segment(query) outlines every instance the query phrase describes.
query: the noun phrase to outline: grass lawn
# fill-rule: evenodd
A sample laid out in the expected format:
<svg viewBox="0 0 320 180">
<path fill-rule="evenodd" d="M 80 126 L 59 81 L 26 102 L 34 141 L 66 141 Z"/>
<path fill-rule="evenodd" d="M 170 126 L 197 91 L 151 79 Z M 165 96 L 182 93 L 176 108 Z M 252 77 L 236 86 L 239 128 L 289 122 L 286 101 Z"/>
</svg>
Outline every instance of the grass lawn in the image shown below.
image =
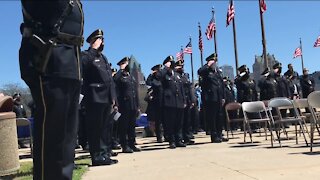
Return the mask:
<svg viewBox="0 0 320 180">
<path fill-rule="evenodd" d="M 9 177 L 0 177 L 0 179 L 2 178 L 10 180 L 12 179 L 17 180 L 32 180 L 32 170 L 33 166 L 32 162 L 23 162 L 20 164 L 20 168 L 17 174 L 13 175 Z M 73 180 L 80 180 L 83 174 L 88 170 L 88 166 L 91 165 L 91 159 L 87 156 L 84 157 L 76 158 L 75 162 L 76 166 L 76 167 L 73 172 Z"/>
</svg>

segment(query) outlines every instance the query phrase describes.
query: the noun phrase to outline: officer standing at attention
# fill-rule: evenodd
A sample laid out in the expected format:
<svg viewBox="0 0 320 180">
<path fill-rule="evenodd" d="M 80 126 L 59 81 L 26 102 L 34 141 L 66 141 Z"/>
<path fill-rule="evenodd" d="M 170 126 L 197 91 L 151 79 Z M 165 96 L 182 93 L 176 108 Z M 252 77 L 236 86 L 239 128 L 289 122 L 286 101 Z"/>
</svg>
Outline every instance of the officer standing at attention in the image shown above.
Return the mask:
<svg viewBox="0 0 320 180">
<path fill-rule="evenodd" d="M 198 70 L 198 74 L 202 77 L 202 82 L 203 102 L 205 109 L 205 117 L 208 123 L 208 127 L 211 133 L 211 143 L 220 143 L 228 140 L 222 137 L 222 127 L 223 123 L 222 116 L 223 111 L 222 107 L 225 101 L 224 92 L 223 80 L 219 70 L 217 66 L 217 55 L 218 54 L 214 53 L 206 58 L 207 64 L 206 64 Z"/>
<path fill-rule="evenodd" d="M 112 108 L 117 109 L 116 104 L 115 106 L 116 98 L 115 85 L 113 81 L 111 68 L 106 57 L 102 53 L 104 46 L 103 30 L 97 28 L 86 40 L 90 45 L 88 50 L 82 52 L 83 80 L 83 87 L 84 99 L 83 99 L 87 111 L 86 116 L 89 149 L 93 166 L 116 164 L 119 161 L 110 159 L 111 154 L 117 155 L 111 151 L 111 139 L 109 131 L 110 129 L 112 118 L 111 120 L 110 115 Z"/>
<path fill-rule="evenodd" d="M 152 92 L 152 97 L 153 97 L 148 103 L 148 109 L 152 111 L 148 111 L 151 113 L 150 118 L 151 116 L 151 121 L 155 122 L 155 130 L 158 144 L 163 142 L 162 138 L 161 125 L 162 124 L 163 128 L 165 130 L 162 116 L 163 118 L 162 107 L 162 95 L 163 91 L 161 82 L 159 76 L 160 71 L 163 65 L 159 64 L 157 65 L 156 65 L 151 68 L 152 72 L 148 77 L 146 83 L 147 85 L 151 86 Z M 149 114 L 148 112 L 148 116 L 149 118 Z"/>
<path fill-rule="evenodd" d="M 23 12 L 23 23 L 20 27 L 22 34 L 22 40 L 19 55 L 20 69 L 22 78 L 29 87 L 36 107 L 34 125 L 33 167 L 33 179 L 38 180 L 71 180 L 74 167 L 74 151 L 76 143 L 78 118 L 78 108 L 81 76 L 80 71 L 79 52 L 83 40 L 82 36 L 83 32 L 83 14 L 81 2 L 77 0 L 53 1 L 33 1 L 21 0 Z"/>
<path fill-rule="evenodd" d="M 282 64 L 278 62 L 273 65 L 273 71 L 272 78 L 274 78 L 276 80 L 277 84 L 277 96 L 280 97 L 285 97 L 290 98 L 290 95 L 288 83 L 287 79 L 283 76 L 281 75 L 282 69 Z"/>
<path fill-rule="evenodd" d="M 164 68 L 161 72 L 161 78 L 163 89 L 163 105 L 164 109 L 163 110 L 166 130 L 169 142 L 169 148 L 174 149 L 177 147 L 187 147 L 182 141 L 182 126 L 184 111 L 184 109 L 186 106 L 185 94 L 181 77 L 178 73 L 174 71 L 174 61 L 173 56 L 169 56 L 163 61 Z"/>
<path fill-rule="evenodd" d="M 300 83 L 302 91 L 303 98 L 307 98 L 309 94 L 315 90 L 315 82 L 313 77 L 309 75 L 309 70 L 305 68 L 303 70 L 303 74 L 300 80 Z"/>
<path fill-rule="evenodd" d="M 191 130 L 191 108 L 193 108 L 196 102 L 193 86 L 189 78 L 189 74 L 184 72 L 184 62 L 181 60 L 180 60 L 175 63 L 175 67 L 176 71 L 181 78 L 182 80 L 183 86 L 185 93 L 186 106 L 184 109 L 184 117 L 183 121 L 182 134 L 183 140 L 186 145 L 191 145 L 195 143 L 195 142 L 190 139 L 194 138 L 193 133 Z"/>
<path fill-rule="evenodd" d="M 137 86 L 138 86 L 137 82 L 134 78 L 130 73 L 129 64 L 129 58 L 125 57 L 116 64 L 121 68 L 114 77 L 114 80 L 116 84 L 117 90 L 117 94 L 119 106 L 119 111 L 121 114 L 119 121 L 119 131 L 120 143 L 122 148 L 122 152 L 127 153 L 140 152 L 141 150 L 135 146 L 135 130 L 136 118 L 139 111 L 139 99 L 137 91 Z"/>
</svg>

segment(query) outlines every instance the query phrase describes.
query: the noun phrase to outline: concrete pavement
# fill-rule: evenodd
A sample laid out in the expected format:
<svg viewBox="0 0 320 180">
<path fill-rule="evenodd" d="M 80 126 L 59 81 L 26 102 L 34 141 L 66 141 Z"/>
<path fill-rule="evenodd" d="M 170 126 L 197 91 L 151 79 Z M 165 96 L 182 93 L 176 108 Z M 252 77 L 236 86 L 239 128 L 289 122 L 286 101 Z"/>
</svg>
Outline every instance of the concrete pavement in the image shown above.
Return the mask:
<svg viewBox="0 0 320 180">
<path fill-rule="evenodd" d="M 271 148 L 270 139 L 266 141 L 264 137 L 260 137 L 257 133 L 253 138 L 254 143 L 243 143 L 243 134 L 239 132 L 228 142 L 217 144 L 210 143 L 210 138 L 203 133 L 196 135 L 196 145 L 191 145 L 185 148 L 168 149 L 168 143 L 155 143 L 155 138 L 138 138 L 137 141 L 143 151 L 131 154 L 124 154 L 120 153 L 117 158 L 120 162 L 115 165 L 109 166 L 89 167 L 89 171 L 83 177 L 84 180 L 103 180 L 107 179 L 126 180 L 150 179 L 157 180 L 176 180 L 181 179 L 186 180 L 205 179 L 238 180 L 257 179 L 261 180 L 268 179 L 276 180 L 281 179 L 285 180 L 289 179 L 293 180 L 297 179 L 320 179 L 319 175 L 320 163 L 320 147 L 314 147 L 314 153 L 309 153 L 310 149 L 305 145 L 302 135 L 299 139 L 299 145 L 295 144 L 294 136 L 293 132 L 289 134 L 291 140 L 287 140 L 283 141 L 283 147 L 279 149 L 279 144 L 274 142 L 275 148 Z"/>
</svg>

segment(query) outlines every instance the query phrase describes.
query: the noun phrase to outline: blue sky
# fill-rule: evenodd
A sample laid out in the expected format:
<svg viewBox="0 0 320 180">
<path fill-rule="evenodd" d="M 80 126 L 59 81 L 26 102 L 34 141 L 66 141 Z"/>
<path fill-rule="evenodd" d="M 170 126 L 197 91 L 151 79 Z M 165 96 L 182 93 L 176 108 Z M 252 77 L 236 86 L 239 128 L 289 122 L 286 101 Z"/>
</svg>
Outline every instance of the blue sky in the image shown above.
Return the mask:
<svg viewBox="0 0 320 180">
<path fill-rule="evenodd" d="M 216 10 L 217 35 L 219 59 L 220 65 L 228 64 L 235 67 L 234 56 L 232 26 L 226 27 L 226 13 L 229 1 L 112 1 L 83 1 L 85 17 L 85 29 L 84 34 L 85 38 L 93 31 L 98 28 L 103 29 L 105 34 L 105 48 L 104 53 L 113 65 L 125 56 L 134 55 L 142 65 L 142 69 L 146 77 L 150 72 L 150 68 L 154 65 L 160 63 L 169 55 L 175 55 L 180 50 L 180 46 L 184 46 L 188 43 L 190 34 L 192 38 L 194 67 L 195 71 L 200 67 L 200 53 L 198 49 L 198 22 L 201 23 L 204 45 L 204 58 L 214 52 L 213 40 L 207 41 L 204 33 L 211 16 L 211 7 L 214 6 Z M 267 52 L 275 55 L 276 59 L 283 63 L 285 71 L 287 63 L 292 63 L 297 71 L 301 75 L 301 58 L 292 59 L 295 48 L 299 46 L 299 38 L 302 37 L 305 67 L 309 68 L 311 72 L 319 70 L 320 48 L 313 48 L 313 44 L 320 33 L 320 25 L 318 21 L 320 1 L 270 1 L 266 0 L 268 10 L 264 14 L 265 28 L 267 44 Z M 1 22 L 0 35 L 1 47 L 0 86 L 7 83 L 24 83 L 20 78 L 18 59 L 18 53 L 21 37 L 19 31 L 19 25 L 22 20 L 20 1 L 0 1 Z M 261 33 L 258 0 L 250 1 L 235 1 L 237 33 L 237 40 L 239 65 L 246 64 L 251 68 L 255 55 L 262 55 Z M 191 73 L 190 57 L 186 54 L 186 70 Z M 83 50 L 87 49 L 89 45 L 85 44 Z"/>
</svg>

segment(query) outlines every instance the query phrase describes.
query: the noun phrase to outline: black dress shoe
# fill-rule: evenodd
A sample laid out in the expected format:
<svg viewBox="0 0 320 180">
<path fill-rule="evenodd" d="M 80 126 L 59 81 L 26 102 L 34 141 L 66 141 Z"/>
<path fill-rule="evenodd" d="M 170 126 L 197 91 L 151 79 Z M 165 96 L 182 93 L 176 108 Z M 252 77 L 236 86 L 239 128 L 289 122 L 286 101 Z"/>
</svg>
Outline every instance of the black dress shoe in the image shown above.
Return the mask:
<svg viewBox="0 0 320 180">
<path fill-rule="evenodd" d="M 185 147 L 187 146 L 183 143 L 181 142 L 177 142 L 179 143 L 176 143 L 176 147 Z"/>
<path fill-rule="evenodd" d="M 110 154 L 113 158 L 114 157 L 118 155 L 118 153 L 116 152 L 111 151 Z"/>
<path fill-rule="evenodd" d="M 137 146 L 134 146 L 130 147 L 133 151 L 134 152 L 141 152 L 141 149 L 136 147 Z"/>
<path fill-rule="evenodd" d="M 116 144 L 112 146 L 113 151 L 114 150 L 118 150 L 121 149 L 121 146 L 118 144 Z"/>
<path fill-rule="evenodd" d="M 175 149 L 176 147 L 175 143 L 170 143 L 169 146 L 170 149 Z"/>
<path fill-rule="evenodd" d="M 127 146 L 127 147 L 122 148 L 122 152 L 125 153 L 133 153 L 134 152 L 131 148 Z"/>
<path fill-rule="evenodd" d="M 118 160 L 114 160 L 109 158 L 102 157 L 97 159 L 96 159 L 92 161 L 92 166 L 97 166 L 106 165 L 110 165 L 118 163 Z"/>
<path fill-rule="evenodd" d="M 222 142 L 228 142 L 230 140 L 227 138 L 222 137 L 222 139 L 221 137 Z"/>
<path fill-rule="evenodd" d="M 185 141 L 184 144 L 189 145 L 194 145 L 195 143 L 195 141 L 191 140 L 187 141 Z"/>
<path fill-rule="evenodd" d="M 214 138 L 211 138 L 211 142 L 214 143 L 221 143 L 222 141 L 223 140 L 217 137 Z"/>
<path fill-rule="evenodd" d="M 163 143 L 163 142 L 162 138 L 157 138 L 157 143 Z"/>
</svg>

